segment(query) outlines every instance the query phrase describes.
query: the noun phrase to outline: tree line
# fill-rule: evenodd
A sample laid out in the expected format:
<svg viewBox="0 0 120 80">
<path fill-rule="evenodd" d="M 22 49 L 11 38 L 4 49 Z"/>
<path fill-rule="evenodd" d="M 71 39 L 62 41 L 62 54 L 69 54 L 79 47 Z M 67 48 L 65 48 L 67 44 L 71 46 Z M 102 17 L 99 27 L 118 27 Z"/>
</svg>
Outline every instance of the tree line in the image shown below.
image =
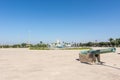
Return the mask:
<svg viewBox="0 0 120 80">
<path fill-rule="evenodd" d="M 120 47 L 120 38 L 112 39 L 114 38 L 109 38 L 108 41 L 104 42 L 96 42 L 98 41 L 93 42 L 81 43 L 74 43 L 73 42 L 72 47 Z"/>
<path fill-rule="evenodd" d="M 71 47 L 120 47 L 120 38 L 112 39 L 114 38 L 109 38 L 107 42 L 100 42 L 94 41 L 96 42 L 92 42 L 80 43 L 82 42 L 78 43 L 74 42 L 71 43 L 63 42 L 65 44 L 71 44 Z M 0 48 L 26 48 L 33 47 L 38 48 L 36 47 L 49 48 L 50 46 L 50 44 L 44 43 L 41 41 L 37 44 L 31 44 L 23 43 L 19 44 L 7 45 L 0 45 Z"/>
<path fill-rule="evenodd" d="M 0 45 L 0 48 L 23 48 L 36 47 L 48 47 L 48 44 L 46 44 L 41 42 L 36 44 L 31 44 L 23 43 L 19 44 L 7 45 Z"/>
</svg>

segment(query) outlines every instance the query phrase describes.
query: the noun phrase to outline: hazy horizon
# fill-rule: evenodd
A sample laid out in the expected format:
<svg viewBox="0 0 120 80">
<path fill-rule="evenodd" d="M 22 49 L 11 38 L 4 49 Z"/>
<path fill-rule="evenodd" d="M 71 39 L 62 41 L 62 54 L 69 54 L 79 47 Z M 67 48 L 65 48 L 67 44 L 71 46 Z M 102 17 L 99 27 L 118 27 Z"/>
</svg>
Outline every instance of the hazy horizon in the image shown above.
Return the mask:
<svg viewBox="0 0 120 80">
<path fill-rule="evenodd" d="M 29 41 L 32 43 L 38 43 L 39 41 L 48 42 L 53 42 L 57 40 L 72 42 L 83 42 L 96 41 L 94 40 L 101 41 L 108 41 L 109 38 L 119 38 L 120 36 L 119 32 L 120 28 L 120 4 L 119 6 L 120 1 L 118 0 L 0 0 L 0 44 L 9 43 L 9 44 L 16 43 L 28 42 Z"/>
</svg>

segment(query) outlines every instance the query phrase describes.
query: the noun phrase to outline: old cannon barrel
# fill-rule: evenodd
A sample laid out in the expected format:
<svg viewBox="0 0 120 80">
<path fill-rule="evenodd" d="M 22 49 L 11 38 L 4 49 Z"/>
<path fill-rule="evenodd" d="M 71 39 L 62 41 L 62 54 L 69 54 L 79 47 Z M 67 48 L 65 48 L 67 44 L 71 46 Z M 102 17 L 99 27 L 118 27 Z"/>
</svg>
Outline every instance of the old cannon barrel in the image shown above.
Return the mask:
<svg viewBox="0 0 120 80">
<path fill-rule="evenodd" d="M 100 61 L 100 54 L 109 53 L 117 51 L 116 50 L 116 48 L 108 48 L 106 49 L 102 49 L 94 50 L 90 50 L 80 51 L 79 56 L 80 63 L 81 62 L 85 62 L 89 63 L 96 62 L 96 58 L 99 63 Z"/>
<path fill-rule="evenodd" d="M 116 48 L 110 48 L 106 49 L 102 49 L 100 50 L 100 54 L 104 53 L 115 52 L 116 50 Z"/>
<path fill-rule="evenodd" d="M 88 54 L 90 50 L 83 50 L 85 51 L 80 51 L 80 54 Z"/>
<path fill-rule="evenodd" d="M 116 48 L 106 48 L 108 49 L 103 49 L 93 50 L 89 50 L 81 51 L 80 54 L 89 54 L 87 53 L 99 54 L 108 53 L 117 51 L 116 50 Z"/>
</svg>

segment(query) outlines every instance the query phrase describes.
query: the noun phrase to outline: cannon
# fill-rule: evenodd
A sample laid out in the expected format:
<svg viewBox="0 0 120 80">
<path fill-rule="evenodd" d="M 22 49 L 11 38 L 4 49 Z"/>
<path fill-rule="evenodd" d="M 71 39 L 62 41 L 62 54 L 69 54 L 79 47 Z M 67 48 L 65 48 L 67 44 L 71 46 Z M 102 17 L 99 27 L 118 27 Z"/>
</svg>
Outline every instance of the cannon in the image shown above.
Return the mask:
<svg viewBox="0 0 120 80">
<path fill-rule="evenodd" d="M 87 63 L 91 64 L 96 63 L 96 62 L 101 63 L 100 58 L 100 54 L 102 54 L 114 52 L 116 51 L 116 48 L 106 48 L 108 49 L 103 49 L 93 50 L 89 50 L 81 51 L 79 54 L 79 59 L 81 63 Z"/>
</svg>

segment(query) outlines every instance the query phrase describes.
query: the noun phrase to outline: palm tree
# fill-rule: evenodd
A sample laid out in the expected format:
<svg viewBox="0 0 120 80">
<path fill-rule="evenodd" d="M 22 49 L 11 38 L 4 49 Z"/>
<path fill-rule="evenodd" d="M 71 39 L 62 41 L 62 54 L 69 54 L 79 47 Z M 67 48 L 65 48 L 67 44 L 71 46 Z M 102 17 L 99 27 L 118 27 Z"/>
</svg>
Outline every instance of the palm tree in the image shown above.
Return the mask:
<svg viewBox="0 0 120 80">
<path fill-rule="evenodd" d="M 22 43 L 21 46 L 23 48 L 27 47 L 27 44 L 26 43 Z"/>
<path fill-rule="evenodd" d="M 111 43 L 114 39 L 113 38 L 109 38 L 109 40 Z"/>
<path fill-rule="evenodd" d="M 41 42 L 40 40 L 40 44 L 43 44 L 42 40 Z"/>
<path fill-rule="evenodd" d="M 111 46 L 114 46 L 112 44 L 114 39 L 113 38 L 109 38 L 109 43 L 110 41 Z"/>
</svg>

